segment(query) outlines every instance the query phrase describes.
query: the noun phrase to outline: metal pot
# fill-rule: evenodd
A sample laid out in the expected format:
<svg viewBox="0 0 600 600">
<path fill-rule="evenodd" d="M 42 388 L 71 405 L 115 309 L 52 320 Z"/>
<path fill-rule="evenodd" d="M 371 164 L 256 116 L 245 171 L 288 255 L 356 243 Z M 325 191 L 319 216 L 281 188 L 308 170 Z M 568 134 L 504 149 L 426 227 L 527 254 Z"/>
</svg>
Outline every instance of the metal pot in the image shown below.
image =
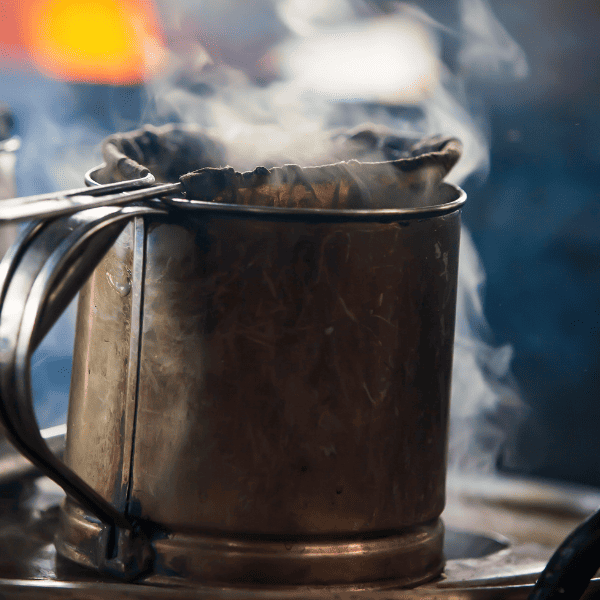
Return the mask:
<svg viewBox="0 0 600 600">
<path fill-rule="evenodd" d="M 150 574 L 155 579 L 271 585 L 324 585 L 350 589 L 420 584 L 442 571 L 444 485 L 461 210 L 466 195 L 458 188 L 442 183 L 438 196 L 424 209 L 332 210 L 265 208 L 181 201 L 167 209 L 159 202 L 127 207 L 90 209 L 62 219 L 29 225 L 0 265 L 1 297 L 0 331 L 2 419 L 17 446 L 68 492 L 56 544 L 63 557 L 128 579 Z M 87 279 L 80 294 L 64 465 L 48 451 L 38 431 L 31 406 L 30 356 L 63 308 Z"/>
</svg>

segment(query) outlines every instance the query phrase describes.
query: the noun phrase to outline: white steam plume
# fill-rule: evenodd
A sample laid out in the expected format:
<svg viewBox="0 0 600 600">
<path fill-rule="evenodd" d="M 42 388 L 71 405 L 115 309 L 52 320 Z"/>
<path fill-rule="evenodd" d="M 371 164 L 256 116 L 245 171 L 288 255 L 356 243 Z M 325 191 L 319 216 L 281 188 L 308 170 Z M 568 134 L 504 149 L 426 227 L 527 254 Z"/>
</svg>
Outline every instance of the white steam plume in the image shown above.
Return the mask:
<svg viewBox="0 0 600 600">
<path fill-rule="evenodd" d="M 244 0 L 182 1 L 160 0 L 172 60 L 169 72 L 148 83 L 160 120 L 175 119 L 204 125 L 229 145 L 229 162 L 241 170 L 262 163 L 289 162 L 313 164 L 327 161 L 330 128 L 342 122 L 348 128 L 369 120 L 388 127 L 396 134 L 413 136 L 440 133 L 456 136 L 463 142 L 465 154 L 448 179 L 458 184 L 473 173 L 484 174 L 488 167 L 488 137 L 483 116 L 474 114 L 467 84 L 485 85 L 486 80 L 498 81 L 527 76 L 527 65 L 522 52 L 498 21 L 485 0 L 458 0 L 459 19 L 456 28 L 436 22 L 423 11 L 408 4 L 357 0 L 261 0 L 249 4 Z M 469 232 L 464 231 L 461 251 L 451 433 L 451 468 L 491 469 L 506 432 L 523 411 L 510 375 L 510 347 L 495 348 L 482 311 L 481 288 L 484 278 Z M 15 103 L 30 96 L 23 148 L 19 156 L 21 177 L 20 194 L 30 194 L 80 185 L 83 171 L 98 162 L 97 143 L 107 132 L 98 131 L 91 122 L 66 125 L 63 116 L 69 111 L 70 95 L 62 84 L 44 86 L 57 95 L 45 99 L 48 111 L 40 110 L 38 81 L 28 90 L 16 85 Z M 440 58 L 445 37 L 452 39 L 460 46 L 452 69 Z M 420 117 L 410 120 L 397 107 L 412 107 Z M 259 76 L 273 79 L 270 85 L 257 86 L 252 82 Z M 122 130 L 138 123 L 123 123 Z"/>
<path fill-rule="evenodd" d="M 473 100 L 468 90 L 490 82 L 513 80 L 527 76 L 527 64 L 522 51 L 496 19 L 486 0 L 458 0 L 458 26 L 440 24 L 414 5 L 376 0 L 326 0 L 317 3 L 306 0 L 279 0 L 271 5 L 265 0 L 259 3 L 261 21 L 250 19 L 243 0 L 212 4 L 181 3 L 175 17 L 165 1 L 164 12 L 181 27 L 166 37 L 178 40 L 172 70 L 163 78 L 150 83 L 158 113 L 205 126 L 227 143 L 230 163 L 237 168 L 251 168 L 261 163 L 290 162 L 312 164 L 327 161 L 329 126 L 341 122 L 350 127 L 372 120 L 399 135 L 448 134 L 462 140 L 465 154 L 447 179 L 459 184 L 472 174 L 487 175 L 489 140 L 484 115 L 472 112 Z M 460 266 L 451 422 L 450 469 L 491 471 L 506 435 L 524 411 L 510 373 L 511 346 L 495 347 L 483 313 L 482 288 L 485 277 L 469 232 L 463 230 Z M 219 48 L 201 47 L 209 28 L 211 41 L 232 38 L 224 44 L 230 55 L 240 18 L 246 25 L 241 47 L 247 49 L 253 27 L 263 45 L 261 58 L 244 73 L 231 68 L 249 62 L 242 55 L 225 62 Z M 440 58 L 445 38 L 459 47 L 452 68 Z M 256 87 L 250 78 L 264 68 L 275 80 L 268 86 Z M 419 117 L 409 120 L 393 107 L 413 107 Z M 207 26 L 201 15 L 214 15 L 215 10 L 220 17 Z M 268 43 L 270 30 L 277 43 Z M 282 23 L 288 35 L 282 40 Z"/>
<path fill-rule="evenodd" d="M 478 76 L 483 79 L 496 79 L 502 81 L 526 78 L 529 71 L 526 57 L 523 51 L 499 22 L 494 15 L 488 3 L 484 0 L 459 0 L 459 8 L 461 20 L 461 30 L 464 41 L 460 50 L 459 59 L 460 64 L 470 72 L 470 76 Z"/>
<path fill-rule="evenodd" d="M 450 474 L 492 473 L 506 436 L 519 423 L 526 410 L 520 399 L 517 387 L 510 370 L 513 352 L 510 345 L 494 346 L 492 333 L 484 315 L 482 299 L 485 274 L 470 234 L 464 226 L 461 236 L 455 341 L 452 386 L 452 398 L 449 449 L 449 466 Z"/>
</svg>

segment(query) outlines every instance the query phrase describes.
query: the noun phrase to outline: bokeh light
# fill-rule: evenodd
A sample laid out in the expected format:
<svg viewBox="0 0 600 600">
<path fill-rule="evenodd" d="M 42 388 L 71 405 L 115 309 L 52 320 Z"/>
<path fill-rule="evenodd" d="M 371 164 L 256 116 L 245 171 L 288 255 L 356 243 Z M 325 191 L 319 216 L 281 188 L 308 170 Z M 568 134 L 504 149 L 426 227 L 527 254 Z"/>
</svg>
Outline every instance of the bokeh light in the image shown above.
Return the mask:
<svg viewBox="0 0 600 600">
<path fill-rule="evenodd" d="M 30 63 L 43 72 L 67 81 L 83 81 L 92 83 L 123 84 L 139 83 L 156 72 L 164 62 L 166 53 L 163 45 L 161 28 L 153 2 L 146 0 L 29 0 L 17 3 L 12 12 L 20 37 L 10 32 L 9 24 L 3 23 L 3 36 L 15 46 L 13 38 L 18 37 Z"/>
</svg>

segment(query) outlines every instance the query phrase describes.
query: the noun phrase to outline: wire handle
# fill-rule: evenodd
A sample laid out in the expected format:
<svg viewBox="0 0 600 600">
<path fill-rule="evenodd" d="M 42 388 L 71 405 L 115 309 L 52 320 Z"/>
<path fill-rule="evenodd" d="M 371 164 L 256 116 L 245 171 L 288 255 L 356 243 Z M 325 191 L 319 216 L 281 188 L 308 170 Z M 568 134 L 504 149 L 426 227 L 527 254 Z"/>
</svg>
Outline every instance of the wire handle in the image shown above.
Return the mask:
<svg viewBox="0 0 600 600">
<path fill-rule="evenodd" d="M 130 203 L 139 200 L 157 197 L 166 193 L 174 193 L 180 189 L 179 184 L 170 184 L 159 186 L 154 186 L 155 178 L 148 170 L 141 178 L 86 188 L 72 189 L 54 193 L 7 199 L 0 202 L 0 223 L 53 218 L 70 214 L 90 208 L 119 205 Z"/>
<path fill-rule="evenodd" d="M 37 346 L 130 220 L 137 216 L 160 213 L 165 210 L 151 206 L 132 206 L 124 208 L 110 207 L 90 209 L 65 218 L 30 224 L 0 262 L 0 416 L 10 440 L 20 451 L 78 502 L 111 528 L 112 534 L 108 536 L 114 542 L 119 531 L 123 532 L 123 537 L 135 535 L 137 525 L 135 520 L 122 514 L 52 453 L 40 433 L 34 413 L 31 389 L 31 358 Z M 130 576 L 132 569 L 142 568 L 142 562 L 136 557 L 129 557 L 129 565 L 116 568 L 117 574 Z"/>
</svg>

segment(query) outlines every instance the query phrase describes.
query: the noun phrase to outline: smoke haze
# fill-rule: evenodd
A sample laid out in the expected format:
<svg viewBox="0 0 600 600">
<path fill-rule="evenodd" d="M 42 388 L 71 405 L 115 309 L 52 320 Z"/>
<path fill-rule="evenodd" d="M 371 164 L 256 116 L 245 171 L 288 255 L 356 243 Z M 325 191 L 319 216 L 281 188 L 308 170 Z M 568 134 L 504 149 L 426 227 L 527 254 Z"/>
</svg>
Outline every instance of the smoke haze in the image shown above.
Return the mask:
<svg viewBox="0 0 600 600">
<path fill-rule="evenodd" d="M 409 4 L 339 0 L 317 3 L 294 0 L 260 3 L 258 13 L 264 20 L 250 19 L 242 3 L 231 1 L 214 7 L 180 3 L 175 23 L 187 23 L 184 40 L 167 30 L 167 38 L 174 39 L 172 68 L 165 76 L 148 83 L 158 119 L 198 123 L 226 144 L 228 163 L 240 170 L 293 162 L 302 165 L 323 164 L 332 160 L 331 139 L 338 127 L 353 128 L 365 123 L 411 138 L 440 134 L 456 137 L 463 143 L 463 155 L 446 180 L 459 184 L 470 176 L 485 177 L 489 166 L 489 141 L 484 110 L 476 111 L 477 99 L 471 92 L 486 83 L 526 78 L 528 69 L 523 52 L 497 20 L 486 0 L 460 0 L 452 26 L 436 21 L 421 9 Z M 460 264 L 449 459 L 450 472 L 492 471 L 506 435 L 526 413 L 510 373 L 511 346 L 494 347 L 493 336 L 484 317 L 482 297 L 485 274 L 467 229 L 463 229 Z M 228 37 L 228 26 L 234 31 L 241 18 L 247 19 L 242 48 L 252 36 L 252 27 L 258 28 L 252 48 L 253 65 L 231 50 L 236 36 Z M 267 77 L 270 82 L 257 85 L 256 80 Z M 210 44 L 224 46 L 224 52 Z"/>
<path fill-rule="evenodd" d="M 110 123 L 113 131 L 132 129 L 144 123 L 189 122 L 197 123 L 228 145 L 227 162 L 239 170 L 250 170 L 260 164 L 321 164 L 331 161 L 331 138 L 340 128 L 349 129 L 369 123 L 409 139 L 434 134 L 452 135 L 462 141 L 465 152 L 447 180 L 459 184 L 474 174 L 484 178 L 488 168 L 489 137 L 484 113 L 472 91 L 487 83 L 526 77 L 528 67 L 522 51 L 499 23 L 485 0 L 459 0 L 452 23 L 439 22 L 417 7 L 402 3 L 350 0 L 330 0 L 316 3 L 300 0 L 261 0 L 250 3 L 239 0 L 203 2 L 158 0 L 169 53 L 169 65 L 162 75 L 146 83 L 150 101 L 140 123 L 117 117 L 127 111 L 120 105 Z M 482 289 L 485 277 L 468 232 L 463 230 L 459 286 L 451 423 L 450 462 L 451 469 L 492 469 L 505 435 L 524 412 L 510 374 L 511 347 L 496 348 L 483 314 Z M 15 104 L 29 97 L 23 119 L 23 144 L 19 157 L 19 194 L 25 195 L 81 185 L 83 173 L 101 160 L 97 142 L 111 132 L 102 128 L 92 114 L 75 105 L 72 86 L 46 80 L 47 97 L 38 99 L 41 75 L 14 83 Z M 64 355 L 65 336 L 61 333 L 54 341 Z M 50 350 L 34 359 L 39 363 L 59 350 Z"/>
</svg>

